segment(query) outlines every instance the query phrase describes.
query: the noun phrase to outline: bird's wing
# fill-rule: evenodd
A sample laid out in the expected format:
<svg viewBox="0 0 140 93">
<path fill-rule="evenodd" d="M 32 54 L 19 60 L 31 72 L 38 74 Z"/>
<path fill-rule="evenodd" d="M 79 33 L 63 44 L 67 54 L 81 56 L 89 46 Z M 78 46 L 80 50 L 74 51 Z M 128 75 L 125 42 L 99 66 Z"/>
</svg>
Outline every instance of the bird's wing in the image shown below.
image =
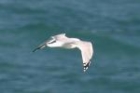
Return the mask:
<svg viewBox="0 0 140 93">
<path fill-rule="evenodd" d="M 91 62 L 91 59 L 93 55 L 94 50 L 93 52 L 93 49 L 92 44 L 93 43 L 84 41 L 80 41 L 77 43 L 77 47 L 80 49 L 82 56 L 83 63 L 84 71 L 85 72 L 87 70 Z"/>
</svg>

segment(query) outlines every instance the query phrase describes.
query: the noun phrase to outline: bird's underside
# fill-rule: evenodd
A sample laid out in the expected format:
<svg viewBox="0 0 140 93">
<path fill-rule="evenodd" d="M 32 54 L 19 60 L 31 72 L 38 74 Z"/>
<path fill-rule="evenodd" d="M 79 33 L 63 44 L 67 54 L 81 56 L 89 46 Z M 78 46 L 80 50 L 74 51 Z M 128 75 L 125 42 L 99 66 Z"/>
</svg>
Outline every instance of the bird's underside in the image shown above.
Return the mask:
<svg viewBox="0 0 140 93">
<path fill-rule="evenodd" d="M 54 48 L 59 47 L 71 49 L 76 48 L 78 48 L 81 52 L 83 64 L 84 71 L 83 69 L 84 72 L 87 70 L 91 63 L 91 59 L 93 55 L 93 51 L 94 53 L 92 43 L 87 41 L 81 41 L 80 39 L 74 38 L 69 38 L 64 35 L 66 34 L 59 34 L 51 37 L 52 39 L 43 43 L 44 44 L 39 45 L 39 47 L 38 47 L 33 51 L 39 50 L 37 49 L 42 49 L 47 46 L 50 47 Z"/>
</svg>

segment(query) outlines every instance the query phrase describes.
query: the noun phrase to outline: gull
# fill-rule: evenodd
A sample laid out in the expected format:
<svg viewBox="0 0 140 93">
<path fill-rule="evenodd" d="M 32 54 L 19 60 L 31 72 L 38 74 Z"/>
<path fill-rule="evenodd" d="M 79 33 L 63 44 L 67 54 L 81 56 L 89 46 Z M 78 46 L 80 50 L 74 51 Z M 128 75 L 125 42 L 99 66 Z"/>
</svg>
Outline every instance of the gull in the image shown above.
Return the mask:
<svg viewBox="0 0 140 93">
<path fill-rule="evenodd" d="M 33 50 L 34 53 L 36 50 L 43 49 L 46 47 L 55 48 L 60 48 L 71 49 L 78 48 L 81 52 L 83 64 L 83 71 L 85 72 L 88 68 L 90 66 L 92 57 L 93 55 L 93 51 L 94 53 L 92 43 L 87 41 L 83 41 L 77 38 L 71 38 L 67 37 L 65 33 L 62 33 L 60 34 L 49 37 L 51 38 L 49 39 L 43 43 L 38 46 L 38 47 Z"/>
</svg>

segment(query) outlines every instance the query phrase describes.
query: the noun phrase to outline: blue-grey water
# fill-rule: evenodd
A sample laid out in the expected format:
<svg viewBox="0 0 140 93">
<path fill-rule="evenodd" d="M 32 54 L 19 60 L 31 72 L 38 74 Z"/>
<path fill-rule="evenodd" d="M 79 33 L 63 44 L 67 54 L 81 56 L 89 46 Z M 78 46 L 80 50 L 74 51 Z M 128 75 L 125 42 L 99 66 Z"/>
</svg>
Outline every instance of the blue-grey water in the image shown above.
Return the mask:
<svg viewBox="0 0 140 93">
<path fill-rule="evenodd" d="M 0 93 L 140 93 L 140 0 L 0 0 Z M 60 33 L 66 33 L 70 37 L 75 37 L 92 42 L 94 46 L 95 53 L 90 66 L 86 73 L 83 73 L 82 61 L 80 51 L 76 49 L 72 50 L 58 49 L 53 49 L 47 48 L 43 50 L 38 51 L 34 53 L 31 52 L 33 49 L 52 35 L 58 34 Z"/>
</svg>

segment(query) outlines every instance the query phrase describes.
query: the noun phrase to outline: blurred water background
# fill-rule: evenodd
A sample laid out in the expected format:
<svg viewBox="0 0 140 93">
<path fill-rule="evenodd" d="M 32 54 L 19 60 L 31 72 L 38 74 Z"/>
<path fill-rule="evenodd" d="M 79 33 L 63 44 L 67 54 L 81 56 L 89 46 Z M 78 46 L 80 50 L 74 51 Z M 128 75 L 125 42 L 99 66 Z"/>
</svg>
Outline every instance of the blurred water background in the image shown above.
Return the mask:
<svg viewBox="0 0 140 93">
<path fill-rule="evenodd" d="M 140 93 L 140 0 L 0 0 L 0 93 Z M 44 41 L 52 35 L 58 34 L 61 33 L 66 33 L 70 37 L 77 37 L 83 40 L 91 41 L 94 45 L 95 54 L 90 67 L 86 73 L 83 73 L 82 62 L 81 55 L 79 50 L 52 49 L 48 48 L 44 50 L 33 53 L 31 51 L 38 45 Z"/>
</svg>

